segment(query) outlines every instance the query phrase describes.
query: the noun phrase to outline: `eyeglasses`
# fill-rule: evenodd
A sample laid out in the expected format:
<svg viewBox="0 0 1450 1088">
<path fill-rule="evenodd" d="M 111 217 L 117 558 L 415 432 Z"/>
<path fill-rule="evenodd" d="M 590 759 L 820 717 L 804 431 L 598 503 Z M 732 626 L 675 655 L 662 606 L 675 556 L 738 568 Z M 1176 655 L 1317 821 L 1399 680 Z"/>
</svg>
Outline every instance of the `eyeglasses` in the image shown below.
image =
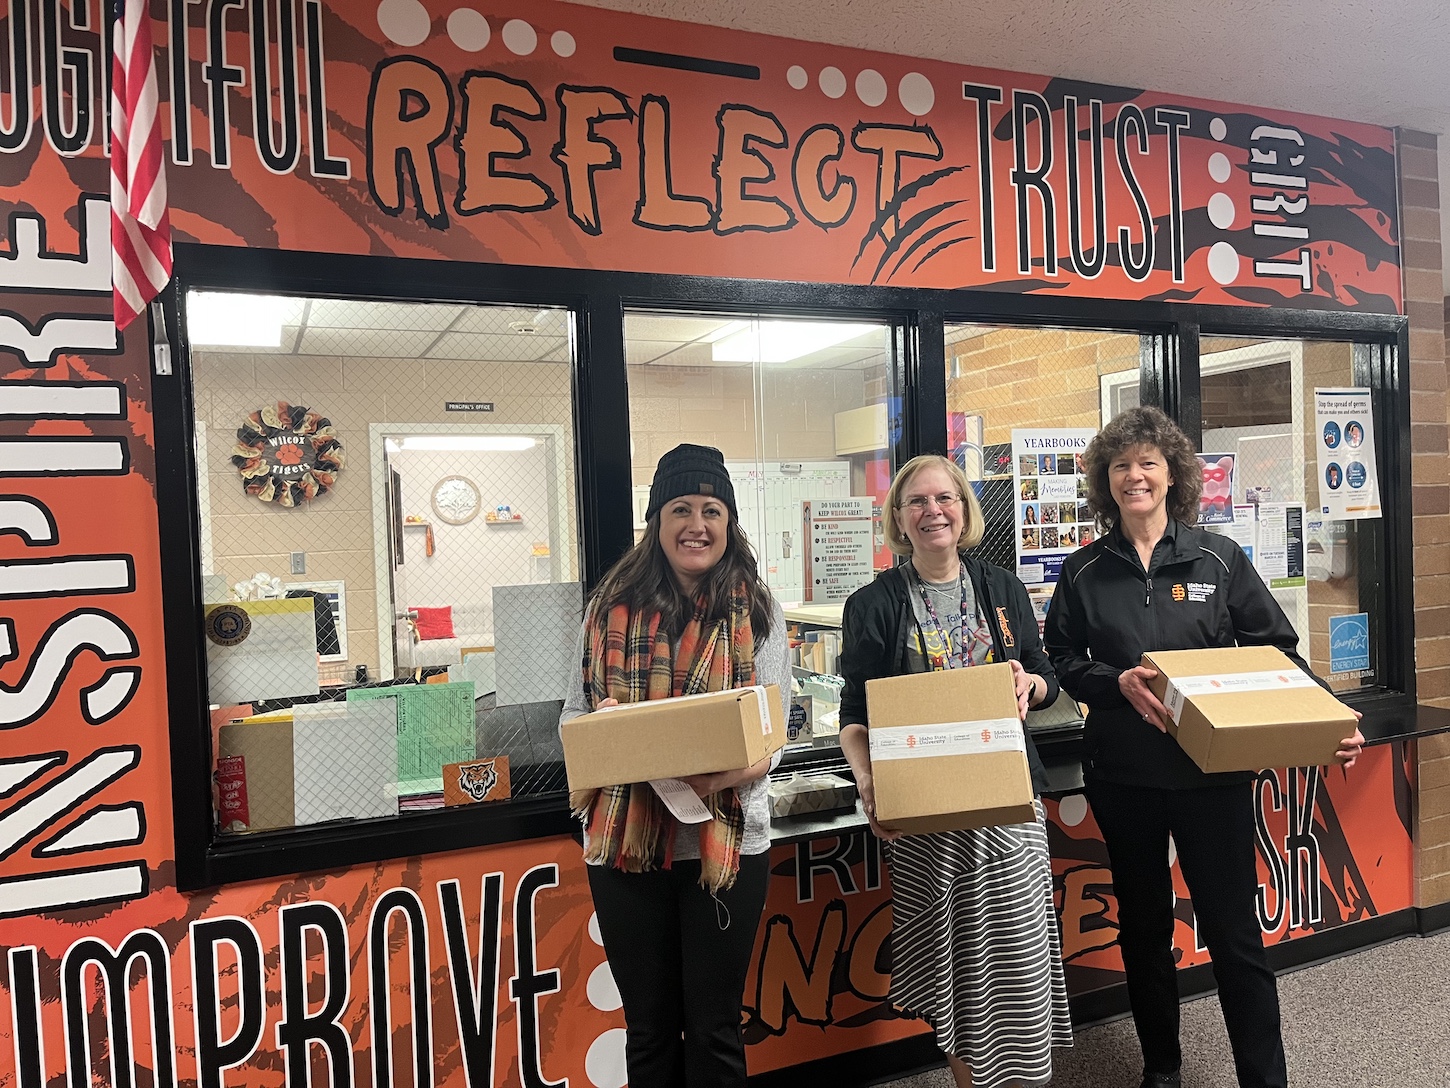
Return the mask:
<svg viewBox="0 0 1450 1088">
<path fill-rule="evenodd" d="M 915 496 L 898 504 L 897 509 L 908 508 L 916 514 L 925 513 L 933 502 L 939 508 L 945 510 L 950 509 L 962 501 L 961 496 L 949 492 L 935 496 Z"/>
</svg>

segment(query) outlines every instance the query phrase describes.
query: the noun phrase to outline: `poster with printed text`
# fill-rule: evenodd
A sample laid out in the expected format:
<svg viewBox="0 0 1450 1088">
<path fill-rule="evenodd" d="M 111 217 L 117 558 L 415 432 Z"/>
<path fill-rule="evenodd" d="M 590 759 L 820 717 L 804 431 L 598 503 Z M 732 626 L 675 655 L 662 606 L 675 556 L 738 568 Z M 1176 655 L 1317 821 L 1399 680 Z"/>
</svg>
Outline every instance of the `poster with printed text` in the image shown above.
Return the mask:
<svg viewBox="0 0 1450 1088">
<path fill-rule="evenodd" d="M 872 500 L 868 497 L 810 500 L 802 503 L 803 527 L 807 541 L 804 599 L 812 602 L 841 601 L 873 578 L 873 523 Z"/>
<path fill-rule="evenodd" d="M 1318 482 L 1322 514 L 1331 519 L 1373 519 L 1381 516 L 1376 460 L 1371 394 L 1368 388 L 1315 389 Z"/>
<path fill-rule="evenodd" d="M 1012 430 L 1014 478 L 1015 540 L 1018 577 L 1030 588 L 1043 587 L 1048 595 L 1055 584 L 1065 557 L 1094 539 L 1095 527 L 1086 505 L 1086 477 L 1082 471 L 1081 455 L 1096 432 L 1090 428 Z"/>
<path fill-rule="evenodd" d="M 1258 505 L 1257 512 L 1256 550 L 1252 560 L 1260 575 L 1271 589 L 1298 588 L 1306 585 L 1304 534 L 1304 507 L 1300 504 L 1271 503 Z"/>
<path fill-rule="evenodd" d="M 1198 523 L 1204 526 L 1234 523 L 1233 501 L 1235 481 L 1235 454 L 1221 454 L 1201 453 L 1197 455 L 1203 474 L 1203 488 L 1201 493 Z"/>
</svg>

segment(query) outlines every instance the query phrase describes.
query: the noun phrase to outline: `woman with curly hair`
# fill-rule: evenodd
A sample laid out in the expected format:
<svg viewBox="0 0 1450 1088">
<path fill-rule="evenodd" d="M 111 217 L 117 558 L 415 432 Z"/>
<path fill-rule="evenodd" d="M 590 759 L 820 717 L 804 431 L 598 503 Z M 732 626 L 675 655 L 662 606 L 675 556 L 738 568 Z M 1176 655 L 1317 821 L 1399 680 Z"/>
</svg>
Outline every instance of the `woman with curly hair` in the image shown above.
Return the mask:
<svg viewBox="0 0 1450 1088">
<path fill-rule="evenodd" d="M 1157 673 L 1139 663 L 1145 651 L 1248 645 L 1275 645 L 1307 673 L 1311 672 L 1297 651 L 1297 633 L 1237 543 L 1194 527 L 1202 485 L 1201 465 L 1186 434 L 1159 409 L 1141 406 L 1118 415 L 1090 442 L 1084 457 L 1088 503 L 1101 531 L 1096 541 L 1066 559 L 1047 616 L 1044 642 L 1063 689 L 1086 706 L 1084 774 L 1087 797 L 1107 847 L 1118 905 L 1119 939 L 1132 1013 L 1144 1056 L 1143 1088 L 1175 1088 L 1180 1084 L 1179 1005 L 1173 947 L 1174 917 L 1169 837 L 1189 890 L 1199 933 L 1211 954 L 1239 1083 L 1246 1088 L 1285 1088 L 1287 1076 L 1275 979 L 1265 955 L 1256 907 L 1257 879 L 1251 773 L 1205 774 L 1165 731 L 1171 715 L 1147 686 Z M 1364 741 L 1358 730 L 1343 742 L 1336 756 L 1344 767 L 1352 766 Z"/>
<path fill-rule="evenodd" d="M 604 947 L 620 994 L 626 1025 L 626 1065 L 631 1088 L 745 1088 L 746 1072 L 740 1013 L 745 980 L 769 881 L 769 803 L 765 776 L 778 755 L 749 767 L 686 779 L 713 816 L 702 824 L 679 823 L 645 782 L 571 794 L 571 805 L 584 824 L 586 870 Z M 760 578 L 754 554 L 739 524 L 733 486 L 719 449 L 684 443 L 660 458 L 650 490 L 646 533 L 605 575 L 589 603 L 579 639 L 579 670 L 571 675 L 560 722 L 612 705 L 756 685 L 779 685 L 781 722 L 788 716 L 789 652 L 783 611 Z"/>
</svg>

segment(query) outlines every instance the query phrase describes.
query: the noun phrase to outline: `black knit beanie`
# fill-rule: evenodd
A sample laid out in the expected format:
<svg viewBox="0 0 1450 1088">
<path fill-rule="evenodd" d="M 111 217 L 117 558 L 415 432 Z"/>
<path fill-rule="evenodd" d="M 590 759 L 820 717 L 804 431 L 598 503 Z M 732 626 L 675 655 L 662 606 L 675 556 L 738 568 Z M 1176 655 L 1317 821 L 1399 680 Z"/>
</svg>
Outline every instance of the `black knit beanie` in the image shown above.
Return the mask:
<svg viewBox="0 0 1450 1088">
<path fill-rule="evenodd" d="M 679 445 L 662 456 L 658 463 L 651 486 L 646 519 L 652 518 L 668 502 L 680 496 L 700 494 L 714 497 L 724 502 L 733 520 L 738 517 L 733 484 L 725 467 L 723 454 L 716 448 L 686 443 Z"/>
</svg>

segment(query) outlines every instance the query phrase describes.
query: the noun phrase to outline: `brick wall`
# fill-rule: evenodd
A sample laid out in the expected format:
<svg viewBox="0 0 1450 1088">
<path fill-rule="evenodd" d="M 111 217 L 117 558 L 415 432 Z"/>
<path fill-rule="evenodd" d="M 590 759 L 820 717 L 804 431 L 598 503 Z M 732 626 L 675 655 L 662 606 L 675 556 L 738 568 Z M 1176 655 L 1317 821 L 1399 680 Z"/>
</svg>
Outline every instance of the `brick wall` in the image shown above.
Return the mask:
<svg viewBox="0 0 1450 1088">
<path fill-rule="evenodd" d="M 1402 241 L 1406 310 L 1410 323 L 1411 407 L 1416 667 L 1419 701 L 1450 708 L 1450 461 L 1447 457 L 1447 438 L 1450 434 L 1446 392 L 1446 306 L 1443 282 L 1436 136 L 1401 129 L 1398 150 L 1401 175 Z M 1422 740 L 1417 747 L 1418 786 L 1415 825 L 1417 904 L 1423 907 L 1450 901 L 1450 734 Z"/>
<path fill-rule="evenodd" d="M 1101 397 L 1100 379 L 1106 375 L 1139 370 L 1139 337 L 1135 334 L 1075 330 L 1002 328 L 982 332 L 949 346 L 948 411 L 983 416 L 985 444 L 1010 442 L 1012 428 L 1085 427 L 1100 427 Z"/>
</svg>

